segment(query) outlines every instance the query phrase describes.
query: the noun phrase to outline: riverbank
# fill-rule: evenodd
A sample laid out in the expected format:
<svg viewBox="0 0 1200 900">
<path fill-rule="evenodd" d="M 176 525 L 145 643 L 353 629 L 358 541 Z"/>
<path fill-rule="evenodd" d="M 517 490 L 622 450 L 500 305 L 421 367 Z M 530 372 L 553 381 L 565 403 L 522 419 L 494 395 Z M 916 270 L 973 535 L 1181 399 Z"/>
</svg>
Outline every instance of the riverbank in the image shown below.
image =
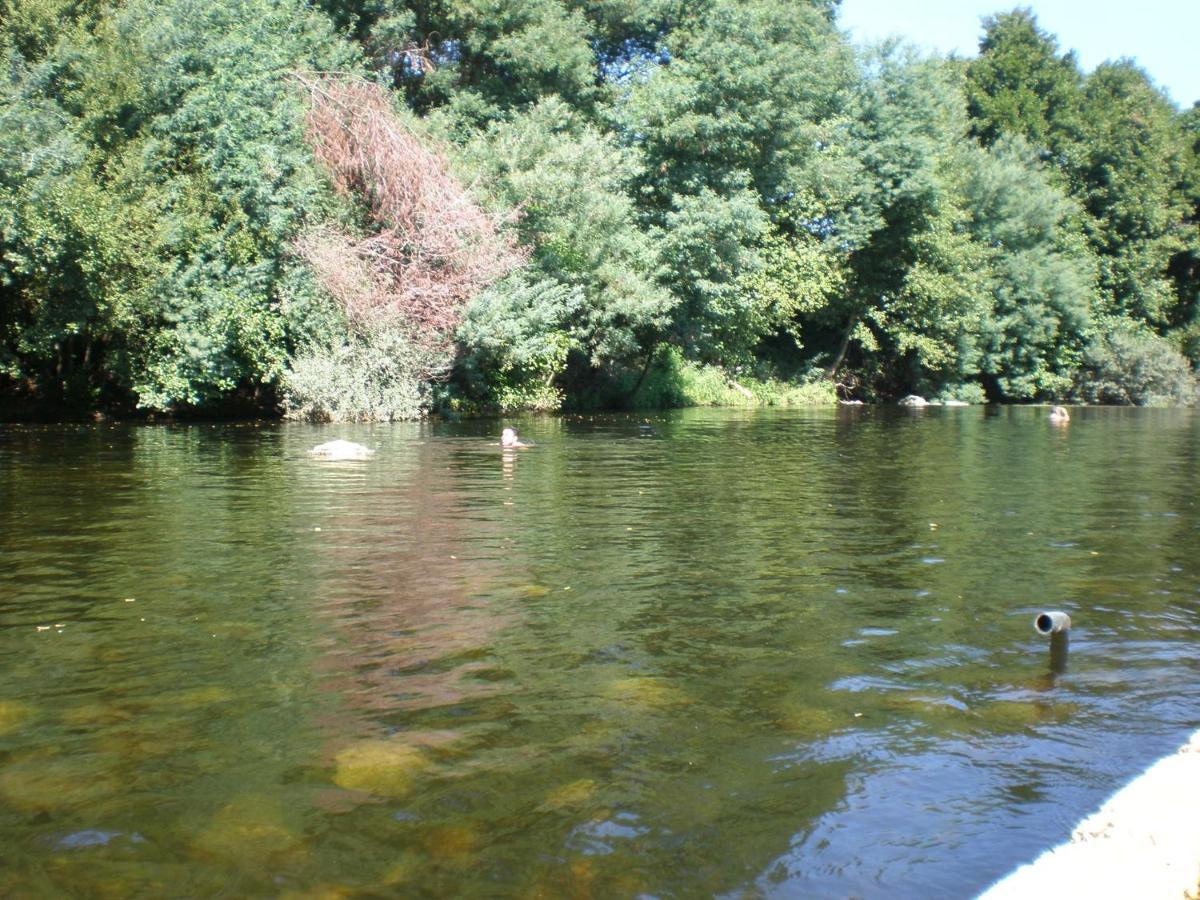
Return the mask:
<svg viewBox="0 0 1200 900">
<path fill-rule="evenodd" d="M 1173 755 L 1161 759 L 1106 801 L 1102 807 L 1077 825 L 1069 841 L 1042 854 L 1038 859 L 1015 870 L 980 896 L 980 900 L 1024 900 L 1029 897 L 1084 896 L 1097 900 L 1104 898 L 1164 898 L 1196 900 L 1200 895 L 1200 730 Z"/>
</svg>

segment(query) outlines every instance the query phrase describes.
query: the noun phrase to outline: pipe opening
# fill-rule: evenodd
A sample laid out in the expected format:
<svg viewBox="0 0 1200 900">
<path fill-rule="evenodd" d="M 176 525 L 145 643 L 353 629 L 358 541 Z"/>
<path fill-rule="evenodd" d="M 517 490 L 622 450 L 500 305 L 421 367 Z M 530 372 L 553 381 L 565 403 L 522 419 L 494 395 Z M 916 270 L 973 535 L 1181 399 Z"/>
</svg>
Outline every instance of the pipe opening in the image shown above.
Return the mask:
<svg viewBox="0 0 1200 900">
<path fill-rule="evenodd" d="M 1071 624 L 1070 618 L 1066 613 L 1059 611 L 1047 611 L 1038 614 L 1035 618 L 1034 623 L 1035 630 L 1042 635 L 1049 635 L 1069 631 Z"/>
</svg>

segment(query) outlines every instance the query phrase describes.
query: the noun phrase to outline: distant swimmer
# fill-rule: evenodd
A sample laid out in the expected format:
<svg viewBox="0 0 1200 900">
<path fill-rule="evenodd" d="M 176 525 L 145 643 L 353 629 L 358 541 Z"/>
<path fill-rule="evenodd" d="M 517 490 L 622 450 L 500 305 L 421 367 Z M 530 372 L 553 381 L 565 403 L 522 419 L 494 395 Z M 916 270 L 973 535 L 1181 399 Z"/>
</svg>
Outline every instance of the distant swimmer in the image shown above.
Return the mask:
<svg viewBox="0 0 1200 900">
<path fill-rule="evenodd" d="M 1052 423 L 1059 424 L 1064 424 L 1070 422 L 1070 417 L 1068 412 L 1063 406 L 1054 406 L 1049 415 L 1049 419 Z"/>
<path fill-rule="evenodd" d="M 316 458 L 328 460 L 368 460 L 377 452 L 363 445 L 339 439 L 316 446 L 308 451 L 309 455 Z"/>
<path fill-rule="evenodd" d="M 506 449 L 511 449 L 524 448 L 532 446 L 520 440 L 515 429 L 511 428 L 505 428 L 502 433 L 501 440 L 501 446 Z"/>
</svg>

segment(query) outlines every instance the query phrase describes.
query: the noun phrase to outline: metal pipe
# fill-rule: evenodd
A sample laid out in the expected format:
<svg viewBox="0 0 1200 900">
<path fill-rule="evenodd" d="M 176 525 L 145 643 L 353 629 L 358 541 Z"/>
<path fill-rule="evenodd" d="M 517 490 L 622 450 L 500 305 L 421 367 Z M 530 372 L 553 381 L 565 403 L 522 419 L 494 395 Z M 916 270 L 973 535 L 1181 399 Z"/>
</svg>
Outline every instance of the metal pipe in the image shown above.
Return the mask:
<svg viewBox="0 0 1200 900">
<path fill-rule="evenodd" d="M 1069 643 L 1069 634 L 1065 630 L 1050 634 L 1050 658 L 1049 663 L 1052 676 L 1065 673 L 1067 666 Z"/>
<path fill-rule="evenodd" d="M 1067 613 L 1060 611 L 1044 611 L 1037 614 L 1034 620 L 1035 630 L 1042 635 L 1049 635 L 1067 632 L 1071 626 L 1071 619 Z"/>
</svg>

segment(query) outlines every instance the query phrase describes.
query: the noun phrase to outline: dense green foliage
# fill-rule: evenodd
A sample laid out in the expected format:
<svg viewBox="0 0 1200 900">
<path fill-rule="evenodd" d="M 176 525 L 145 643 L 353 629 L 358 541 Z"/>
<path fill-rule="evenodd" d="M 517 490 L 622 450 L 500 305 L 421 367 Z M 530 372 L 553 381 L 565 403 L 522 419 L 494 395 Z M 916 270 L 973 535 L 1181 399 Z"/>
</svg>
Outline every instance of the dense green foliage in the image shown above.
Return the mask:
<svg viewBox="0 0 1200 900">
<path fill-rule="evenodd" d="M 1180 111 L 1127 59 L 1085 74 L 1026 9 L 987 18 L 975 60 L 925 58 L 899 46 L 855 49 L 837 29 L 837 2 L 778 0 L 581 0 L 303 3 L 298 0 L 88 0 L 0 0 L 0 402 L 6 415 L 58 415 L 95 410 L 219 414 L 253 411 L 332 418 L 400 418 L 436 407 L 467 412 L 696 402 L 711 399 L 853 396 L 876 401 L 911 393 L 999 401 L 1192 402 L 1200 351 L 1200 110 Z M 308 96 L 296 77 L 319 70 L 373 81 L 390 90 L 399 129 L 427 144 L 425 197 L 442 197 L 446 218 L 487 215 L 520 244 L 521 269 L 493 283 L 480 277 L 437 354 L 403 315 L 364 327 L 344 279 L 337 290 L 312 256 L 312 234 L 353 234 L 360 263 L 387 240 L 434 282 L 446 268 L 377 215 L 378 190 L 327 170 L 304 125 Z M 420 307 L 422 293 L 385 265 L 381 277 Z M 786 388 L 824 380 L 828 387 L 797 396 Z"/>
<path fill-rule="evenodd" d="M 10 390 L 72 405 L 130 401 L 149 409 L 207 408 L 248 393 L 256 403 L 284 366 L 296 332 L 327 318 L 290 253 L 290 240 L 304 218 L 332 213 L 328 190 L 301 137 L 301 99 L 285 77 L 296 67 L 339 67 L 352 61 L 354 55 L 334 38 L 329 23 L 284 0 L 253 0 L 208 4 L 133 1 L 63 28 L 34 42 L 28 34 L 6 34 L 1 46 L 10 75 L 0 94 L 0 197 L 3 363 Z"/>
</svg>

